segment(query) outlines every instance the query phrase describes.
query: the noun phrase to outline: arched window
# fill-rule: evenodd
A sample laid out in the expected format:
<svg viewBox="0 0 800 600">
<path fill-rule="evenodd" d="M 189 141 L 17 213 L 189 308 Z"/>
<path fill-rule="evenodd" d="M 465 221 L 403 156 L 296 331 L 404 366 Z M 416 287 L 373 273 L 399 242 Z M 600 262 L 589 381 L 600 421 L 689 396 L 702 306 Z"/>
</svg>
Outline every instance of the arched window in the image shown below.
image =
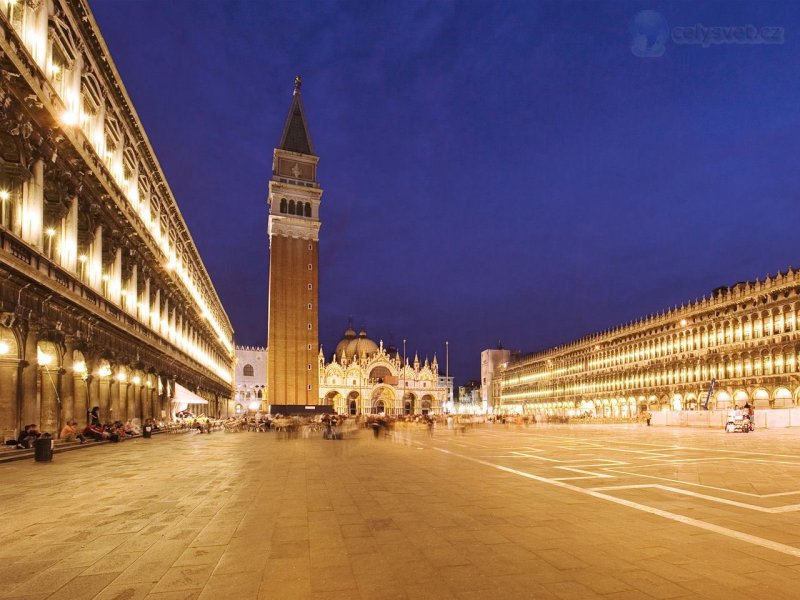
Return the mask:
<svg viewBox="0 0 800 600">
<path fill-rule="evenodd" d="M 311 206 L 309 202 L 305 203 L 305 217 L 311 217 Z"/>
<path fill-rule="evenodd" d="M 287 211 L 287 201 L 284 197 L 280 202 L 280 213 L 284 213 L 284 215 Z"/>
<path fill-rule="evenodd" d="M 250 376 L 250 377 L 254 376 L 254 369 L 252 365 L 248 364 L 246 364 L 243 368 L 243 375 L 246 376 Z"/>
<path fill-rule="evenodd" d="M 263 397 L 263 392 L 260 388 L 257 393 L 257 397 L 260 401 Z"/>
<path fill-rule="evenodd" d="M 294 215 L 295 213 L 295 201 L 293 200 L 292 199 L 289 203 L 289 214 Z"/>
</svg>

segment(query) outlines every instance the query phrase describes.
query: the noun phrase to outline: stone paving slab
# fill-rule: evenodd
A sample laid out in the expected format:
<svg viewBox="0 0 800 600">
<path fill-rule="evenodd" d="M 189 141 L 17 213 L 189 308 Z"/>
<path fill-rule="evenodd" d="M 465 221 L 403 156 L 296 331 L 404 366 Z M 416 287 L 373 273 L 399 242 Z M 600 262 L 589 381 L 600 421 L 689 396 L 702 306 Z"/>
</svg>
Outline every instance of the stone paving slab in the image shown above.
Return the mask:
<svg viewBox="0 0 800 600">
<path fill-rule="evenodd" d="M 0 466 L 0 598 L 203 599 L 226 598 L 600 598 L 795 598 L 800 577 L 800 484 L 794 476 L 800 468 L 800 431 L 764 430 L 743 436 L 711 431 L 615 426 L 538 426 L 529 428 L 484 427 L 457 437 L 448 432 L 376 440 L 366 434 L 339 442 L 316 439 L 284 440 L 267 433 L 160 436 L 58 455 L 52 464 L 14 462 Z"/>
</svg>

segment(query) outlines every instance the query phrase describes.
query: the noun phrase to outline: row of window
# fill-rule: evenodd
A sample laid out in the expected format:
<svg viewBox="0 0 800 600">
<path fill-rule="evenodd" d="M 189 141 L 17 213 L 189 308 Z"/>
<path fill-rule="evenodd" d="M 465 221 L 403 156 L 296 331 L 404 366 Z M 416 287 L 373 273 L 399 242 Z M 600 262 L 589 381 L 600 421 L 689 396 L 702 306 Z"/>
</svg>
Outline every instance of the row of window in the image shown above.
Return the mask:
<svg viewBox="0 0 800 600">
<path fill-rule="evenodd" d="M 794 331 L 796 321 L 794 313 L 763 319 L 759 317 L 736 324 L 729 322 L 718 325 L 714 324 L 700 330 L 684 332 L 611 350 L 605 350 L 595 353 L 591 350 L 582 352 L 585 358 L 579 358 L 566 361 L 554 361 L 539 362 L 532 373 L 523 368 L 519 370 L 518 382 L 521 383 L 554 375 L 558 375 L 604 368 L 633 363 L 644 360 L 658 359 L 682 353 L 713 348 L 729 344 L 758 339 Z"/>
<path fill-rule="evenodd" d="M 280 202 L 280 213 L 298 216 L 311 217 L 312 213 L 311 204 L 308 202 L 304 203 L 299 201 L 295 202 L 294 200 L 287 201 L 284 197 Z"/>
<path fill-rule="evenodd" d="M 728 362 L 719 362 L 652 371 L 644 371 L 622 375 L 611 375 L 587 380 L 583 378 L 560 384 L 553 379 L 532 386 L 527 390 L 519 392 L 512 391 L 516 386 L 503 382 L 510 393 L 504 393 L 502 397 L 510 399 L 519 398 L 539 399 L 599 392 L 624 391 L 655 387 L 691 383 L 707 383 L 712 380 L 777 375 L 797 372 L 800 367 L 800 358 L 795 353 L 770 356 L 738 358 Z"/>
</svg>

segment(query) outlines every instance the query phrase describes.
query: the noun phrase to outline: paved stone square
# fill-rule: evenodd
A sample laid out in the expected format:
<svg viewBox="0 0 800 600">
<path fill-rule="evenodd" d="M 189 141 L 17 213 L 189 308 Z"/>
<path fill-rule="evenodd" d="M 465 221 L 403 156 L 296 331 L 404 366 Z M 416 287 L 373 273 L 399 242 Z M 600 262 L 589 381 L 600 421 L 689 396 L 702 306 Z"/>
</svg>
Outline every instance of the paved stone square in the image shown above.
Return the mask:
<svg viewBox="0 0 800 600">
<path fill-rule="evenodd" d="M 56 455 L 53 464 L 18 462 L 0 465 L 0 598 L 130 599 L 257 598 L 611 598 L 796 598 L 800 579 L 800 430 L 764 430 L 749 434 L 726 434 L 721 431 L 614 426 L 537 426 L 527 428 L 481 427 L 461 435 L 439 430 L 432 439 L 423 433 L 376 440 L 366 432 L 353 440 L 280 439 L 273 433 L 163 435 Z"/>
</svg>

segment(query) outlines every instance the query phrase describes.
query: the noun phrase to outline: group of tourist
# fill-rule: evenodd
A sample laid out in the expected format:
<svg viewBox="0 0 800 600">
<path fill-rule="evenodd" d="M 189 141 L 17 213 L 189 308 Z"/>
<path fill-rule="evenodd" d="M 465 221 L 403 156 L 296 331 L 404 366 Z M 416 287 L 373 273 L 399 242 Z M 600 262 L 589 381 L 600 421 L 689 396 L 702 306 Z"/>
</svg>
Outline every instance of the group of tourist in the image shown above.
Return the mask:
<svg viewBox="0 0 800 600">
<path fill-rule="evenodd" d="M 49 437 L 49 434 L 46 434 L 39 431 L 37 424 L 30 424 L 24 426 L 24 427 L 17 439 L 12 439 L 4 441 L 6 445 L 13 446 L 17 449 L 28 449 L 32 448 L 35 441 L 43 436 Z"/>
</svg>

